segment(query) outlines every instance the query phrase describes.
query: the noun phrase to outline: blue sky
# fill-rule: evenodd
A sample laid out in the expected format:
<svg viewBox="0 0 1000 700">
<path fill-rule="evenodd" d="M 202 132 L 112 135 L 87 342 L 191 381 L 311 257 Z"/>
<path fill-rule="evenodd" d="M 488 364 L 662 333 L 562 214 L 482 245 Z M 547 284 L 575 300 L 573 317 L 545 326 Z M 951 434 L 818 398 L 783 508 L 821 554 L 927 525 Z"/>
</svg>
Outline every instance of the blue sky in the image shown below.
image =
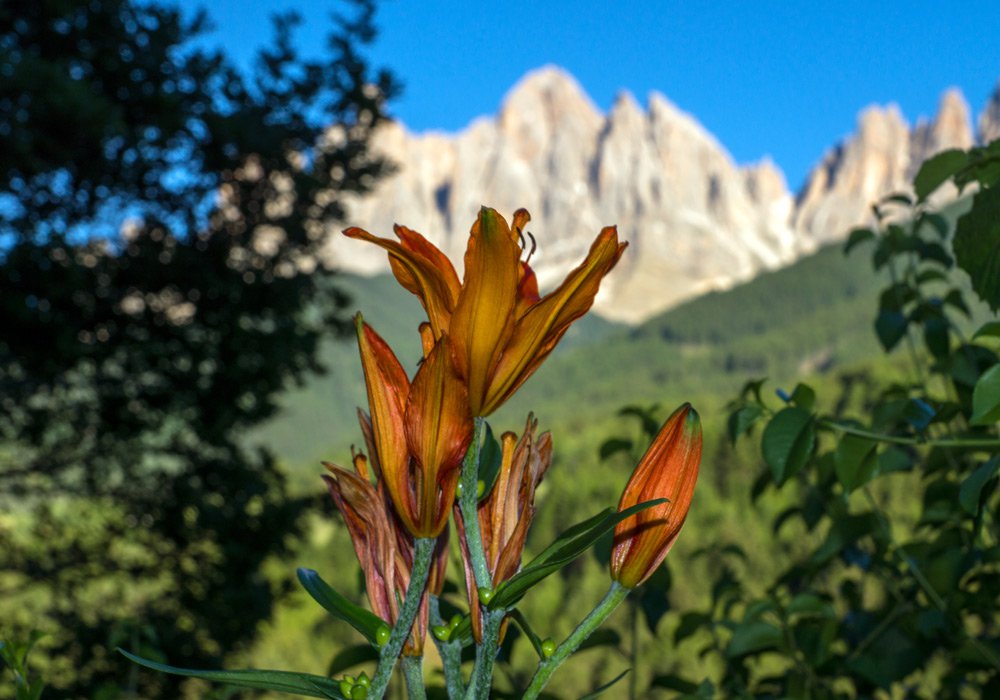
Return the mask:
<svg viewBox="0 0 1000 700">
<path fill-rule="evenodd" d="M 950 85 L 961 87 L 976 116 L 1000 79 L 1000 2 L 964 2 L 951 6 L 938 2 L 837 2 L 826 7 L 798 2 L 683 2 L 644 0 L 612 3 L 554 0 L 491 2 L 387 0 L 378 7 L 379 38 L 370 52 L 371 59 L 392 69 L 405 85 L 405 93 L 391 105 L 392 113 L 412 130 L 460 130 L 476 116 L 495 113 L 504 95 L 525 72 L 546 64 L 558 64 L 573 74 L 598 106 L 606 110 L 622 88 L 631 91 L 642 103 L 650 90 L 657 90 L 702 122 L 741 164 L 769 155 L 784 171 L 794 189 L 827 148 L 854 129 L 857 112 L 868 104 L 896 102 L 911 123 L 920 115 L 933 116 L 941 92 Z M 240 62 L 248 65 L 254 48 L 269 37 L 269 13 L 297 7 L 307 20 L 298 33 L 301 51 L 309 55 L 321 52 L 328 13 L 338 4 L 319 0 L 214 0 L 207 9 L 218 27 L 207 42 L 224 48 Z M 195 0 L 180 0 L 183 7 L 206 5 Z"/>
</svg>

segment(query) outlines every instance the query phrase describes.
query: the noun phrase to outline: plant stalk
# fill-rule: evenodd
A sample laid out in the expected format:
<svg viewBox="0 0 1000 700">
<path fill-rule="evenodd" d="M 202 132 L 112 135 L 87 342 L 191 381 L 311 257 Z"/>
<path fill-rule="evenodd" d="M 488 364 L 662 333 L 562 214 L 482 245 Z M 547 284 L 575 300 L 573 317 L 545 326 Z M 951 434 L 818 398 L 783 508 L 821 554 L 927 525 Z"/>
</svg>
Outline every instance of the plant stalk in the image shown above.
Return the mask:
<svg viewBox="0 0 1000 700">
<path fill-rule="evenodd" d="M 471 562 L 477 587 L 492 590 L 492 578 L 486 560 L 482 542 L 478 516 L 478 476 L 481 446 L 481 435 L 484 418 L 476 417 L 473 438 L 463 462 L 460 480 L 462 490 L 458 500 Z"/>
<path fill-rule="evenodd" d="M 613 580 L 606 595 L 569 636 L 557 648 L 551 657 L 540 662 L 532 679 L 523 696 L 523 700 L 532 700 L 537 698 L 554 672 L 617 608 L 632 590 Z"/>
<path fill-rule="evenodd" d="M 994 449 L 1000 448 L 1000 439 L 994 438 L 962 438 L 940 439 L 922 439 L 913 437 L 895 436 L 877 433 L 832 421 L 821 421 L 821 425 L 843 433 L 867 438 L 881 442 L 905 445 L 951 448 L 971 448 Z"/>
<path fill-rule="evenodd" d="M 436 542 L 436 538 L 416 538 L 415 543 L 413 564 L 410 580 L 398 618 L 387 643 L 381 650 L 380 658 L 367 695 L 370 700 L 381 700 L 386 692 L 393 669 L 407 639 L 419 609 L 428 578 Z"/>
<path fill-rule="evenodd" d="M 424 683 L 422 665 L 423 657 L 403 656 L 401 660 L 401 665 L 405 680 L 409 700 L 426 700 L 426 691 Z"/>
<path fill-rule="evenodd" d="M 446 685 L 446 690 L 449 700 L 461 700 L 466 692 L 461 672 L 461 644 L 457 641 L 441 642 L 432 633 L 432 638 L 441 658 Z M 432 625 L 439 626 L 446 624 L 440 613 L 440 603 L 437 596 L 431 595 L 429 599 L 429 617 Z"/>
<path fill-rule="evenodd" d="M 477 646 L 475 665 L 470 683 L 465 696 L 466 700 L 488 700 L 492 684 L 493 669 L 499 646 L 499 633 L 506 611 L 501 609 L 497 610 L 487 610 L 484 605 L 481 609 L 483 617 L 482 643 Z"/>
</svg>

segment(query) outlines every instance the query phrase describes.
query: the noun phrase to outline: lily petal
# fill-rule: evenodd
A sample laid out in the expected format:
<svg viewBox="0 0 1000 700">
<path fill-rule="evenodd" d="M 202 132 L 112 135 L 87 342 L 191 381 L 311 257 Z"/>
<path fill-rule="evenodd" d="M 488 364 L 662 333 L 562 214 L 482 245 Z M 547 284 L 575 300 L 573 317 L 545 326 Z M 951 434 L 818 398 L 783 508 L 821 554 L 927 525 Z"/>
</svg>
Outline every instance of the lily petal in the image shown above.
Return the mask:
<svg viewBox="0 0 1000 700">
<path fill-rule="evenodd" d="M 413 512 L 413 499 L 408 472 L 409 455 L 406 444 L 405 411 L 410 388 L 409 381 L 404 369 L 387 344 L 372 328 L 365 323 L 359 314 L 356 318 L 358 340 L 371 414 L 372 439 L 378 459 L 378 466 L 382 473 L 390 496 L 400 516 L 405 519 L 407 514 Z"/>
<path fill-rule="evenodd" d="M 597 237 L 583 263 L 573 271 L 559 287 L 536 303 L 517 321 L 512 335 L 494 373 L 488 396 L 483 403 L 481 415 L 488 415 L 506 400 L 535 370 L 553 349 L 572 322 L 584 314 L 592 305 L 602 279 L 615 266 L 627 244 L 618 242 L 617 227 L 605 227 Z"/>
<path fill-rule="evenodd" d="M 352 227 L 345 230 L 344 235 L 376 244 L 388 252 L 391 268 L 396 278 L 403 287 L 418 297 L 427 313 L 436 338 L 448 328 L 450 318 L 459 296 L 460 282 L 453 266 L 441 251 L 420 234 L 405 227 L 396 225 L 394 229 L 401 242 L 375 236 L 360 228 Z"/>
<path fill-rule="evenodd" d="M 409 478 L 417 482 L 412 487 L 422 502 L 416 504 L 416 512 L 407 514 L 416 521 L 417 528 L 409 530 L 417 537 L 437 537 L 446 524 L 453 504 L 461 462 L 471 441 L 473 430 L 473 422 L 464 381 L 456 370 L 448 336 L 442 336 L 423 362 L 414 379 L 406 405 L 405 422 L 406 443 L 415 463 Z"/>
<path fill-rule="evenodd" d="M 484 207 L 472 228 L 465 259 L 464 281 L 451 321 L 449 332 L 455 343 L 455 351 L 460 373 L 467 378 L 470 404 L 474 415 L 487 415 L 483 410 L 494 369 L 513 330 L 513 315 L 519 280 L 520 249 L 516 235 L 511 231 L 502 217 L 494 210 Z"/>
</svg>

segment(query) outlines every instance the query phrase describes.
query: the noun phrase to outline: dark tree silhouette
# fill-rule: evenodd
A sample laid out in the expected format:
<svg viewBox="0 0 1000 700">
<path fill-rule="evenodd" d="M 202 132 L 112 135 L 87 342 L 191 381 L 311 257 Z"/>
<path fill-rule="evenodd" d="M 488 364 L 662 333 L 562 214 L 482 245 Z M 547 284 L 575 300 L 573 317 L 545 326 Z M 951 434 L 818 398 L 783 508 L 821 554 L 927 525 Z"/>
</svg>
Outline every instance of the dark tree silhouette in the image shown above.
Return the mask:
<svg viewBox="0 0 1000 700">
<path fill-rule="evenodd" d="M 294 14 L 275 17 L 275 38 L 246 77 L 222 54 L 197 47 L 195 40 L 207 27 L 205 15 L 187 18 L 176 7 L 125 0 L 40 0 L 0 5 L 0 613 L 7 628 L 51 630 L 47 697 L 93 697 L 99 688 L 136 682 L 139 697 L 179 697 L 175 679 L 156 673 L 129 682 L 130 668 L 111 652 L 113 642 L 169 654 L 170 661 L 185 666 L 219 666 L 222 653 L 250 641 L 278 595 L 262 574 L 263 561 L 286 550 L 303 508 L 288 500 L 283 473 L 270 454 L 241 447 L 246 431 L 273 414 L 282 388 L 320 370 L 316 349 L 324 336 L 344 328 L 341 296 L 315 258 L 327 231 L 342 214 L 343 193 L 363 193 L 388 166 L 367 151 L 368 140 L 397 84 L 386 71 L 373 72 L 359 49 L 374 38 L 372 1 L 357 0 L 346 15 L 335 17 L 325 60 L 303 60 L 293 48 Z"/>
</svg>

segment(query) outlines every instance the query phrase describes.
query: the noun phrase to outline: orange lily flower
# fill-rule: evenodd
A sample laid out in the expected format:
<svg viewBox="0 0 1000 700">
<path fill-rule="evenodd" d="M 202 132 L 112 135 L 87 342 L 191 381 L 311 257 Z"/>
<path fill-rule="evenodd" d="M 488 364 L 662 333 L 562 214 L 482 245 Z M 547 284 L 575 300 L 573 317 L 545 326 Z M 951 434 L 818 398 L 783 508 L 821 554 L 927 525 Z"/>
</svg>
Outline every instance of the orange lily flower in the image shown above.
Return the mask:
<svg viewBox="0 0 1000 700">
<path fill-rule="evenodd" d="M 520 441 L 514 433 L 506 432 L 501 436 L 502 460 L 495 484 L 487 497 L 478 504 L 478 514 L 480 529 L 487 566 L 491 574 L 493 588 L 512 577 L 520 568 L 522 555 L 528 531 L 535 513 L 534 498 L 535 492 L 550 464 L 552 456 L 552 436 L 547 432 L 535 439 L 537 421 L 530 415 Z M 466 582 L 470 602 L 473 631 L 477 642 L 483 639 L 478 591 L 468 551 L 461 514 L 456 506 L 456 515 L 462 548 Z"/>
<path fill-rule="evenodd" d="M 459 373 L 465 379 L 472 415 L 487 416 L 497 409 L 527 380 L 556 345 L 571 324 L 591 307 L 603 277 L 614 267 L 627 244 L 619 242 L 616 227 L 605 227 L 595 240 L 585 260 L 552 292 L 540 298 L 537 280 L 527 260 L 522 261 L 523 228 L 531 217 L 523 208 L 514 213 L 512 228 L 495 210 L 483 207 L 471 230 L 465 258 L 464 280 L 460 283 L 454 268 L 445 255 L 419 233 L 398 225 L 393 228 L 399 240 L 377 237 L 357 227 L 343 231 L 347 236 L 372 242 L 387 250 L 394 275 L 403 287 L 418 296 L 428 315 L 429 324 L 421 330 L 426 349 L 446 335 L 451 337 Z"/>
<path fill-rule="evenodd" d="M 472 437 L 473 425 L 465 385 L 456 370 L 449 339 L 444 334 L 427 353 L 411 384 L 404 369 L 383 339 L 358 316 L 355 321 L 371 416 L 370 425 L 363 428 L 397 514 L 409 533 L 418 538 L 438 537 L 445 528 L 454 500 L 461 463 Z"/>
<path fill-rule="evenodd" d="M 619 511 L 649 500 L 665 498 L 669 501 L 641 511 L 618 524 L 615 529 L 610 566 L 612 578 L 627 588 L 634 588 L 650 577 L 666 556 L 679 534 L 690 507 L 701 461 L 702 435 L 699 416 L 689 404 L 684 404 L 669 417 L 637 466 L 625 488 L 618 506 Z"/>
</svg>

